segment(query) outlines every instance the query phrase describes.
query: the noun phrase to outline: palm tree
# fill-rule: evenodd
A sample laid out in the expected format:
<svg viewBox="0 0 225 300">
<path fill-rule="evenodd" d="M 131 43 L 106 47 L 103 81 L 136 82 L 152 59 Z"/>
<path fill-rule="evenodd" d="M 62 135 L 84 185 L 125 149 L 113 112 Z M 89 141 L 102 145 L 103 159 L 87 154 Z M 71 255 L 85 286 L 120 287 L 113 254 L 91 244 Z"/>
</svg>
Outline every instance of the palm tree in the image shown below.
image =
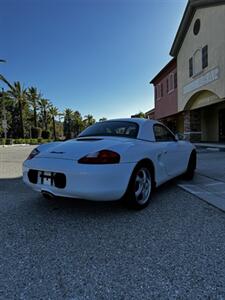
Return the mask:
<svg viewBox="0 0 225 300">
<path fill-rule="evenodd" d="M 45 130 L 47 131 L 48 129 L 48 109 L 49 109 L 51 105 L 49 100 L 47 99 L 41 98 L 38 102 L 39 106 L 41 110 L 42 120 L 42 124 Z"/>
<path fill-rule="evenodd" d="M 19 81 L 15 82 L 12 86 L 9 82 L 3 80 L 9 87 L 10 88 L 7 92 L 7 93 L 11 99 L 15 101 L 18 104 L 20 121 L 20 135 L 23 139 L 24 137 L 24 120 L 23 111 L 27 103 L 27 93 L 25 88 L 21 86 L 20 82 Z"/>
<path fill-rule="evenodd" d="M 72 134 L 73 120 L 73 111 L 71 109 L 67 108 L 66 110 L 65 108 L 64 117 L 64 124 L 63 122 L 64 136 L 67 138 L 65 139 L 69 139 L 72 138 Z"/>
<path fill-rule="evenodd" d="M 37 88 L 32 86 L 33 87 L 28 88 L 27 95 L 29 104 L 32 106 L 33 112 L 34 123 L 34 127 L 37 127 L 37 116 L 38 104 L 41 97 L 41 95 L 38 91 Z"/>
<path fill-rule="evenodd" d="M 145 113 L 140 111 L 140 112 L 130 117 L 135 118 L 146 118 L 146 114 Z"/>
<path fill-rule="evenodd" d="M 99 122 L 102 122 L 107 120 L 107 118 L 103 117 L 99 119 Z"/>
<path fill-rule="evenodd" d="M 12 88 L 12 86 L 9 82 L 4 76 L 0 74 L 0 80 L 4 82 L 9 88 Z"/>
<path fill-rule="evenodd" d="M 74 135 L 76 138 L 79 134 L 84 128 L 84 124 L 83 122 L 81 113 L 79 111 L 75 111 L 73 114 L 73 123 Z"/>
<path fill-rule="evenodd" d="M 52 105 L 49 109 L 50 116 L 52 120 L 53 128 L 53 134 L 55 141 L 56 139 L 56 134 L 55 121 L 55 117 L 58 116 L 59 112 L 57 107 L 53 106 Z"/>
<path fill-rule="evenodd" d="M 94 118 L 91 114 L 89 114 L 84 117 L 85 118 L 84 121 L 85 125 L 88 126 L 92 125 L 96 122 Z"/>
</svg>

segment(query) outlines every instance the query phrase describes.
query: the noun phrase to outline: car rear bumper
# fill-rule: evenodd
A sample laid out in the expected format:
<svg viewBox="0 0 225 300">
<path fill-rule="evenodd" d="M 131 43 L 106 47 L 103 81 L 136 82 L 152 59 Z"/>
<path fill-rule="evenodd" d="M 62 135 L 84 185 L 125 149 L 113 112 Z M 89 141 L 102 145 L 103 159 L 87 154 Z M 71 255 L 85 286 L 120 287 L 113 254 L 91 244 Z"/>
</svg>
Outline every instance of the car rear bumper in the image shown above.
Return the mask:
<svg viewBox="0 0 225 300">
<path fill-rule="evenodd" d="M 23 165 L 23 181 L 34 190 L 40 192 L 45 191 L 57 196 L 86 199 L 97 201 L 107 201 L 120 199 L 125 193 L 133 170 L 135 166 L 135 163 L 112 164 L 108 165 L 91 165 L 79 164 L 75 161 L 58 159 L 40 158 L 34 158 L 34 159 L 25 161 Z M 39 178 L 37 183 L 33 183 L 29 180 L 28 175 L 29 170 L 35 170 L 47 172 L 51 172 L 64 174 L 66 178 L 66 186 L 63 188 L 59 188 L 54 185 L 44 185 Z"/>
</svg>

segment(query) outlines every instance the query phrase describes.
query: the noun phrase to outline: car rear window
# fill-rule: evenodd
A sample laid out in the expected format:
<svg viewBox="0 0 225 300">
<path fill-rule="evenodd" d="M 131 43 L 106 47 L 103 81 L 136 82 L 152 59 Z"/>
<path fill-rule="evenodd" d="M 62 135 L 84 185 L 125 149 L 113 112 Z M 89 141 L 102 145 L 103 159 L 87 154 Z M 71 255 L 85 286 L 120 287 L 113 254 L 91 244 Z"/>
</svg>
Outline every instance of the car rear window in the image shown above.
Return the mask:
<svg viewBox="0 0 225 300">
<path fill-rule="evenodd" d="M 136 138 L 138 134 L 139 127 L 137 123 L 126 121 L 106 121 L 102 122 L 99 122 L 89 127 L 82 132 L 80 133 L 79 137 L 100 136 L 116 136 L 121 137 Z"/>
</svg>

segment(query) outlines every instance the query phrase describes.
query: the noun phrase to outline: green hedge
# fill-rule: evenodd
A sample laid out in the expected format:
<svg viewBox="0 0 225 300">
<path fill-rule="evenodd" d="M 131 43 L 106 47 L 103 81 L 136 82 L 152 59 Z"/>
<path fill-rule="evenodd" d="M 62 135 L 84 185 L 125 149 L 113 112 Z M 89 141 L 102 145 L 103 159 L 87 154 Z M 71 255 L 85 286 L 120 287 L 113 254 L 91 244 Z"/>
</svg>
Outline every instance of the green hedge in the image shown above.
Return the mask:
<svg viewBox="0 0 225 300">
<path fill-rule="evenodd" d="M 35 145 L 39 144 L 48 143 L 54 141 L 51 139 L 44 139 L 40 138 L 36 139 L 13 139 L 9 138 L 5 139 L 4 138 L 0 138 L 0 145 L 4 145 L 19 144 L 26 144 Z"/>
</svg>

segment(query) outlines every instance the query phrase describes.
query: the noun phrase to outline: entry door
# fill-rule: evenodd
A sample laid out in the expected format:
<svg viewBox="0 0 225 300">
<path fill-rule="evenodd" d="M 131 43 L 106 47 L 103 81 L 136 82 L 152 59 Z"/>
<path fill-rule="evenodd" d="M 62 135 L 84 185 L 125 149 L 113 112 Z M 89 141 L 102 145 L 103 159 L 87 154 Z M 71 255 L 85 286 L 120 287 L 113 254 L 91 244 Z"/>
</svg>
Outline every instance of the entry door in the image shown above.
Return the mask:
<svg viewBox="0 0 225 300">
<path fill-rule="evenodd" d="M 223 109 L 219 111 L 219 141 L 221 142 L 225 142 L 225 109 Z"/>
</svg>

